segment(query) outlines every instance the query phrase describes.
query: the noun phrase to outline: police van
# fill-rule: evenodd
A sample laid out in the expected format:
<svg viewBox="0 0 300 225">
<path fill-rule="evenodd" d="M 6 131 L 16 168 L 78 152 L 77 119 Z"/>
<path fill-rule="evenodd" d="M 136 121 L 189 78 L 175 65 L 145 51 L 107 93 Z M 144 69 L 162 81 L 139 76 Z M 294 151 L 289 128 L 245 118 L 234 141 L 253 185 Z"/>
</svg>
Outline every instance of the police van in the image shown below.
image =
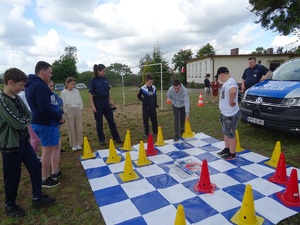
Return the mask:
<svg viewBox="0 0 300 225">
<path fill-rule="evenodd" d="M 246 91 L 241 102 L 241 116 L 242 121 L 259 126 L 283 131 L 291 133 L 300 133 L 300 58 L 295 58 L 297 59 L 290 60 L 283 64 L 274 71 L 268 79 L 253 86 Z"/>
</svg>

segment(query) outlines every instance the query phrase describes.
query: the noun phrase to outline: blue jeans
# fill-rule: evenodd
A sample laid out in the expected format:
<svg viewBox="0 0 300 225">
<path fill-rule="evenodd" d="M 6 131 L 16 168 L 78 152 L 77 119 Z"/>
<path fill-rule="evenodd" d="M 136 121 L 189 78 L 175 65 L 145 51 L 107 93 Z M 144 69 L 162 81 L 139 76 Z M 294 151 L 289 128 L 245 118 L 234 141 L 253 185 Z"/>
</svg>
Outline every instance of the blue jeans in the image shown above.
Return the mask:
<svg viewBox="0 0 300 225">
<path fill-rule="evenodd" d="M 26 168 L 29 173 L 32 186 L 32 194 L 33 198 L 38 198 L 42 196 L 42 188 L 41 184 L 42 180 L 41 173 L 41 163 L 29 142 L 30 141 L 26 139 L 24 139 L 19 141 L 19 151 L 13 152 L 7 153 L 9 152 L 2 152 L 3 168 L 4 185 L 5 193 L 5 203 L 7 207 L 12 207 L 16 205 L 16 201 L 18 189 L 20 181 L 21 173 L 21 167 L 22 161 Z"/>
</svg>

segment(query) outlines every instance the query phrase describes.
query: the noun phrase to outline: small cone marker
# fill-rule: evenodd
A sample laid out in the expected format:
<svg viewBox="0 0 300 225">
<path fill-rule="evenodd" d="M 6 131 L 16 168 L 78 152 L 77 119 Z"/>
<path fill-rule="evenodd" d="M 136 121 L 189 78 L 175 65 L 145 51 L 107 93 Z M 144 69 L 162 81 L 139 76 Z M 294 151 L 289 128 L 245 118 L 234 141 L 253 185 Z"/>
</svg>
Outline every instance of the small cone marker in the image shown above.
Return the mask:
<svg viewBox="0 0 300 225">
<path fill-rule="evenodd" d="M 214 191 L 216 187 L 216 185 L 211 183 L 210 181 L 209 172 L 208 168 L 207 161 L 205 158 L 202 163 L 202 167 L 200 177 L 199 183 L 198 181 L 194 187 L 194 190 L 199 192 L 210 193 L 214 193 Z"/>
<path fill-rule="evenodd" d="M 127 151 L 126 156 L 124 167 L 124 172 L 119 174 L 119 176 L 123 182 L 126 182 L 138 179 L 140 177 L 134 172 L 131 159 L 129 151 L 128 153 Z"/>
<path fill-rule="evenodd" d="M 276 195 L 284 205 L 292 207 L 300 207 L 300 203 L 299 190 L 298 181 L 297 170 L 293 168 L 289 179 L 285 190 L 283 193 L 281 192 L 276 193 Z"/>
<path fill-rule="evenodd" d="M 153 140 L 152 134 L 149 134 L 147 147 L 146 154 L 148 156 L 152 156 L 157 155 L 158 151 L 156 149 L 155 151 Z"/>
<path fill-rule="evenodd" d="M 274 175 L 268 178 L 269 181 L 275 183 L 286 185 L 288 181 L 286 169 L 286 162 L 284 153 L 281 153 L 280 156 L 280 158 L 277 166 Z"/>
<path fill-rule="evenodd" d="M 239 225 L 259 225 L 263 224 L 264 220 L 265 219 L 259 216 L 256 216 L 254 204 L 252 189 L 251 185 L 247 184 L 245 190 L 244 194 L 241 208 L 237 212 L 231 219 L 231 223 L 232 222 Z"/>
<path fill-rule="evenodd" d="M 276 167 L 278 163 L 281 152 L 281 145 L 280 141 L 277 141 L 272 155 L 271 159 L 268 161 L 264 163 L 267 164 L 273 167 Z"/>
<path fill-rule="evenodd" d="M 197 106 L 201 106 L 200 107 L 204 106 L 203 97 L 202 96 L 202 92 L 200 92 L 199 98 Z"/>
<path fill-rule="evenodd" d="M 177 210 L 176 217 L 174 225 L 186 225 L 186 221 L 185 217 L 184 208 L 182 204 L 179 204 Z"/>
<path fill-rule="evenodd" d="M 185 131 L 182 135 L 182 138 L 192 138 L 196 135 L 194 134 L 196 133 L 192 132 L 189 120 L 185 120 Z"/>
<path fill-rule="evenodd" d="M 83 152 L 83 156 L 81 156 L 81 159 L 89 159 L 96 158 L 95 154 L 92 152 L 87 138 L 85 135 L 84 140 L 84 145 Z"/>
<path fill-rule="evenodd" d="M 236 152 L 240 152 L 244 150 L 245 149 L 241 148 L 240 143 L 239 134 L 237 129 L 236 132 Z"/>
<path fill-rule="evenodd" d="M 110 139 L 109 150 L 109 155 L 107 159 L 106 160 L 106 164 L 110 164 L 117 163 L 121 161 L 122 156 L 118 155 L 117 154 L 117 153 L 114 143 L 112 139 Z"/>
<path fill-rule="evenodd" d="M 161 127 L 159 125 L 158 130 L 157 139 L 155 145 L 160 146 L 164 146 L 166 143 L 165 144 L 164 140 Z"/>
<path fill-rule="evenodd" d="M 168 98 L 166 101 L 167 104 L 171 104 L 172 103 L 170 99 Z"/>
<path fill-rule="evenodd" d="M 140 141 L 139 154 L 138 160 L 134 162 L 139 166 L 143 166 L 148 165 L 152 163 L 149 159 L 147 159 L 145 150 L 143 141 Z"/>
<path fill-rule="evenodd" d="M 124 143 L 123 148 L 120 148 L 120 150 L 130 151 L 135 149 L 131 146 L 131 141 L 130 132 L 131 131 L 127 130 Z"/>
</svg>

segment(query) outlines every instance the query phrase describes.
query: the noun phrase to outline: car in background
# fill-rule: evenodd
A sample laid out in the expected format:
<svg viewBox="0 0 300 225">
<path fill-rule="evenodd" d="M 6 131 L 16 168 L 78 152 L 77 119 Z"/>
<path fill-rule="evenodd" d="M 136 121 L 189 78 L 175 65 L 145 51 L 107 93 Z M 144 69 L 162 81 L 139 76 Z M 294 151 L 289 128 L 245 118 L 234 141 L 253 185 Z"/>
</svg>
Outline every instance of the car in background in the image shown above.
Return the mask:
<svg viewBox="0 0 300 225">
<path fill-rule="evenodd" d="M 83 83 L 77 83 L 76 85 L 76 89 L 80 89 L 79 90 L 83 89 L 87 89 L 87 86 Z"/>
<path fill-rule="evenodd" d="M 241 120 L 248 123 L 259 126 L 284 131 L 290 133 L 300 133 L 300 58 L 296 58 L 286 62 L 276 69 L 267 80 L 260 82 L 248 89 L 245 93 L 241 102 Z"/>
<path fill-rule="evenodd" d="M 55 84 L 54 89 L 55 90 L 63 90 L 65 87 L 65 85 L 63 84 Z"/>
</svg>

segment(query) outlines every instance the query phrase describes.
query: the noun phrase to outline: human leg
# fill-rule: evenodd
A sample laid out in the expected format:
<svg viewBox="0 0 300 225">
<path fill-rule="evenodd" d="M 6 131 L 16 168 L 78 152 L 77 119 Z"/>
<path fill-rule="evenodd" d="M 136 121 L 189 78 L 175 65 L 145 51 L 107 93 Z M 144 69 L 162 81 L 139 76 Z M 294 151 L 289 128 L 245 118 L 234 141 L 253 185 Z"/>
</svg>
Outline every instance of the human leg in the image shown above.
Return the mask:
<svg viewBox="0 0 300 225">
<path fill-rule="evenodd" d="M 77 147 L 80 146 L 80 148 L 83 144 L 83 136 L 82 119 L 82 110 L 79 108 L 75 108 L 75 125 L 76 141 Z"/>
<path fill-rule="evenodd" d="M 75 128 L 75 109 L 73 108 L 68 108 L 67 112 L 66 113 L 66 122 L 68 130 L 69 144 L 71 148 L 76 147 L 76 143 Z"/>
<path fill-rule="evenodd" d="M 28 130 L 29 132 L 31 145 L 35 153 L 37 154 L 40 144 L 40 140 L 38 136 L 33 130 L 31 124 L 28 124 Z"/>
<path fill-rule="evenodd" d="M 147 106 L 143 106 L 142 116 L 143 116 L 144 132 L 147 137 L 149 134 L 149 110 Z"/>
<path fill-rule="evenodd" d="M 117 130 L 116 124 L 115 124 L 114 120 L 113 113 L 109 105 L 105 106 L 105 107 L 103 111 L 103 113 L 108 123 L 111 133 L 112 136 L 114 140 L 115 140 L 119 143 L 122 143 L 122 141 Z"/>
<path fill-rule="evenodd" d="M 184 132 L 185 128 L 185 107 L 183 107 L 179 109 L 180 111 L 180 134 L 181 136 Z"/>
<path fill-rule="evenodd" d="M 96 129 L 99 142 L 105 142 L 105 136 L 103 130 L 103 114 L 101 110 L 101 112 L 97 110 L 97 111 L 98 112 L 94 113 L 94 117 L 96 121 Z"/>
<path fill-rule="evenodd" d="M 59 172 L 59 168 L 60 154 L 61 145 L 61 141 L 59 138 L 59 143 L 57 145 L 53 146 L 53 149 L 51 157 L 51 162 L 52 174 L 55 174 Z"/>
<path fill-rule="evenodd" d="M 157 135 L 158 131 L 158 127 L 157 118 L 156 108 L 154 108 L 150 110 L 150 121 L 151 119 L 152 127 L 153 135 Z"/>
</svg>

